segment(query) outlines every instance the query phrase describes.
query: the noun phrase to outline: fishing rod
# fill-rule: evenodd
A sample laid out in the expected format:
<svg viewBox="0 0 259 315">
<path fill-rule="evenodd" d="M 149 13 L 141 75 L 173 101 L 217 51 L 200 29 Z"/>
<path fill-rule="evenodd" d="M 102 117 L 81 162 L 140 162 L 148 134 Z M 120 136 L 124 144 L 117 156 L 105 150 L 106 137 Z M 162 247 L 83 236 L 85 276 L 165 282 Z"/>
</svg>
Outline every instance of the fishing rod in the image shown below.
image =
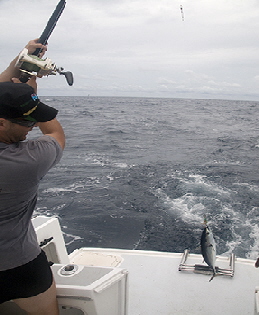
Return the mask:
<svg viewBox="0 0 259 315">
<path fill-rule="evenodd" d="M 32 54 L 28 54 L 28 49 L 24 48 L 19 55 L 16 63 L 16 67 L 18 67 L 21 72 L 20 81 L 26 83 L 29 79 L 29 78 L 37 73 L 38 76 L 43 76 L 54 75 L 57 73 L 64 75 L 67 81 L 68 85 L 72 86 L 74 81 L 72 72 L 66 71 L 61 67 L 57 67 L 49 58 L 43 59 L 40 58 L 41 49 L 37 48 Z M 56 24 L 62 13 L 64 9 L 66 4 L 66 0 L 60 0 L 54 11 L 48 21 L 46 26 L 41 35 L 38 42 L 44 45 L 46 45 L 49 38 L 56 25 Z"/>
</svg>

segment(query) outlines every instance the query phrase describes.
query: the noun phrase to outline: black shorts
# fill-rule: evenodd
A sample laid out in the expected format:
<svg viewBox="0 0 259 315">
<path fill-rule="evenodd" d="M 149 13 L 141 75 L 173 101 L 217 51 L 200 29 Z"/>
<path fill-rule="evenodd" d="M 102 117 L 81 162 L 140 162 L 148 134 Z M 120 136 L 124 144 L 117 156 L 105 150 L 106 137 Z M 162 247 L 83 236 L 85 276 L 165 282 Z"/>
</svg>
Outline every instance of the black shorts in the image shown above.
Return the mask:
<svg viewBox="0 0 259 315">
<path fill-rule="evenodd" d="M 18 267 L 4 271 L 0 271 L 0 304 L 7 301 L 12 300 L 19 298 L 26 298 L 30 297 L 35 296 L 46 291 L 52 284 L 53 280 L 53 276 L 48 262 L 45 254 L 42 250 L 41 253 L 33 260 L 28 263 Z"/>
</svg>

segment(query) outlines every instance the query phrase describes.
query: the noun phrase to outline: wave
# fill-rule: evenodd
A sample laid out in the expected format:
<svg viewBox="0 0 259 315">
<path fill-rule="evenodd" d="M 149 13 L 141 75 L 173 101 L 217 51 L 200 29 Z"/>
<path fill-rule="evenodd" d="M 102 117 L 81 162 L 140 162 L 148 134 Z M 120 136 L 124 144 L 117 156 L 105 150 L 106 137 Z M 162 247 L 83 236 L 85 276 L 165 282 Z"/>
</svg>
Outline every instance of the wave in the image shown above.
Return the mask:
<svg viewBox="0 0 259 315">
<path fill-rule="evenodd" d="M 178 185 L 184 193 L 180 196 L 176 198 L 172 198 L 163 188 L 157 188 L 155 194 L 164 205 L 167 210 L 172 216 L 181 220 L 193 228 L 202 228 L 204 216 L 208 219 L 208 223 L 213 231 L 218 244 L 220 254 L 227 255 L 232 252 L 235 252 L 242 256 L 252 258 L 256 258 L 259 248 L 259 237 L 258 218 L 255 219 L 255 214 L 259 208 L 253 208 L 248 214 L 242 212 L 235 208 L 239 193 L 235 188 L 239 186 L 245 187 L 256 194 L 259 190 L 258 186 L 252 185 L 245 183 L 233 185 L 233 189 L 222 187 L 215 183 L 208 180 L 205 175 L 195 174 L 189 174 L 182 177 L 177 173 L 171 176 L 179 181 Z"/>
</svg>

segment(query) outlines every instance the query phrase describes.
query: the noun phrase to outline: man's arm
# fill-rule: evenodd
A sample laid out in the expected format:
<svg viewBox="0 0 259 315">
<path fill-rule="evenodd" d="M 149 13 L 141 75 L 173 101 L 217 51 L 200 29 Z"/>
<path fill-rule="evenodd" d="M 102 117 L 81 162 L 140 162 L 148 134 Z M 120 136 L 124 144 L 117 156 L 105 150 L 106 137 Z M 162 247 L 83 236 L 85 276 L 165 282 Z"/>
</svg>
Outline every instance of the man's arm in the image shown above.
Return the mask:
<svg viewBox="0 0 259 315">
<path fill-rule="evenodd" d="M 48 135 L 56 139 L 57 141 L 60 145 L 63 150 L 65 146 L 65 135 L 63 129 L 61 125 L 57 120 L 56 118 L 52 120 L 47 122 L 41 122 L 37 123 L 41 131 L 44 135 Z"/>
<path fill-rule="evenodd" d="M 15 65 L 17 61 L 18 55 L 9 65 L 6 70 L 3 71 L 0 75 L 0 82 L 3 82 L 12 81 L 12 78 L 19 78 L 20 74 L 20 72 L 19 70 Z M 41 48 L 42 50 L 42 54 L 41 52 L 40 57 L 42 57 L 47 49 L 47 47 L 39 43 L 37 43 L 38 39 L 36 39 L 28 42 L 28 44 L 24 47 L 28 49 L 28 53 L 31 54 L 38 48 Z"/>
</svg>

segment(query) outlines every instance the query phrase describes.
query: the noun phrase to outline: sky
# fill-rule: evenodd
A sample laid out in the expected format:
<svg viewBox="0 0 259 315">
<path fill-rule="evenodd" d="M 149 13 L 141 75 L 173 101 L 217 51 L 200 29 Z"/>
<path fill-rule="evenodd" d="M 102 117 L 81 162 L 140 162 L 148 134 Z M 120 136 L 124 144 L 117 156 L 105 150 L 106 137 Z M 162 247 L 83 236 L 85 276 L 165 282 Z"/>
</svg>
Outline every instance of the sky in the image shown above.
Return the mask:
<svg viewBox="0 0 259 315">
<path fill-rule="evenodd" d="M 259 0 L 81 0 L 66 0 L 66 7 L 49 40 L 48 51 L 45 56 L 74 74 L 74 86 L 68 86 L 64 77 L 59 75 L 46 77 L 39 80 L 39 95 L 54 96 L 64 95 L 79 96 L 120 96 L 206 99 L 259 100 Z M 14 58 L 30 39 L 39 37 L 59 0 L 40 1 L 36 0 L 0 0 L 0 36 L 1 48 L 0 69 L 4 70 L 9 62 Z M 183 17 L 179 7 L 183 8 Z"/>
</svg>

